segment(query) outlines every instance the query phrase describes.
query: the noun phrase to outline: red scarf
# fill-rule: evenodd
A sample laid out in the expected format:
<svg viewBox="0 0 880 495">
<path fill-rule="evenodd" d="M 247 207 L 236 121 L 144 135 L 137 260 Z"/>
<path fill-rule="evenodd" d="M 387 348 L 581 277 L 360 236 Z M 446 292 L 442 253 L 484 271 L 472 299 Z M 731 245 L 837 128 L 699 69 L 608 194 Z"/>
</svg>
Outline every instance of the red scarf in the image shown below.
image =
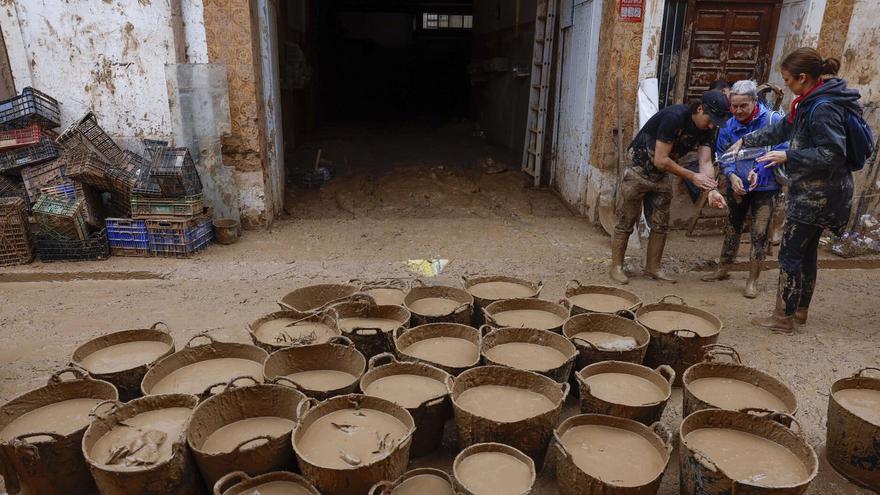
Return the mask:
<svg viewBox="0 0 880 495">
<path fill-rule="evenodd" d="M 792 101 L 789 114 L 788 119 L 790 123 L 794 123 L 795 115 L 800 102 L 803 100 L 818 88 L 824 84 L 825 80 L 821 80 L 805 93 L 799 96 Z"/>
<path fill-rule="evenodd" d="M 753 121 L 755 117 L 757 117 L 759 110 L 759 104 L 756 102 L 754 109 L 751 115 L 747 118 L 745 122 L 741 122 L 741 124 L 746 125 L 747 125 Z"/>
</svg>

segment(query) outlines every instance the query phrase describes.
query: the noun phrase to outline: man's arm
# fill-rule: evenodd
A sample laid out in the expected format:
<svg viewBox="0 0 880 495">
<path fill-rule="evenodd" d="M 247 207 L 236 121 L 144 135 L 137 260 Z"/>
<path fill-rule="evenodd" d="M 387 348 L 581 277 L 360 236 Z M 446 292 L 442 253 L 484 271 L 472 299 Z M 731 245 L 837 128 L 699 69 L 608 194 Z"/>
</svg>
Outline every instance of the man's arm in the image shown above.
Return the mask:
<svg viewBox="0 0 880 495">
<path fill-rule="evenodd" d="M 713 179 L 714 175 L 714 170 L 712 169 L 711 148 L 704 146 L 700 146 L 700 173 L 694 173 L 682 167 L 668 156 L 672 149 L 672 144 L 657 140 L 655 144 L 655 150 L 653 163 L 656 168 L 673 174 L 691 182 L 700 189 L 705 190 L 710 190 L 717 187 L 717 182 Z M 709 174 L 704 173 L 704 161 L 708 162 L 708 166 Z M 704 160 L 704 153 L 706 156 L 706 160 Z"/>
</svg>

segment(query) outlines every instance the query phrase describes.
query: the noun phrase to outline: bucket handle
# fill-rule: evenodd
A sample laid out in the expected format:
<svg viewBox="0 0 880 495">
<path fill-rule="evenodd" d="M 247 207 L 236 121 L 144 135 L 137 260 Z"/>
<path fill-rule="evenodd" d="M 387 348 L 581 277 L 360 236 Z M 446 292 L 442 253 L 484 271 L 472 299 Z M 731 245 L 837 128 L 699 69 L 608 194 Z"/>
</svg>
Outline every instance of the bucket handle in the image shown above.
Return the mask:
<svg viewBox="0 0 880 495">
<path fill-rule="evenodd" d="M 299 402 L 296 409 L 296 413 L 297 421 L 301 421 L 303 416 L 310 410 L 318 404 L 318 400 L 310 397 Z"/>
<path fill-rule="evenodd" d="M 383 332 L 381 328 L 373 327 L 357 327 L 350 332 L 355 335 L 362 336 L 373 336 L 378 335 Z"/>
<path fill-rule="evenodd" d="M 433 406 L 438 405 L 442 403 L 446 400 L 446 394 L 442 395 L 444 396 L 430 398 L 424 401 L 418 405 L 415 409 L 426 409 Z"/>
<path fill-rule="evenodd" d="M 118 400 L 104 400 L 95 405 L 91 410 L 88 417 L 93 418 L 103 419 L 107 416 L 101 417 L 98 413 L 98 409 L 103 406 L 110 405 L 107 411 L 107 414 L 111 414 L 116 411 L 121 404 Z"/>
<path fill-rule="evenodd" d="M 668 365 L 664 364 L 655 368 L 655 371 L 663 376 L 668 382 L 671 386 L 675 382 L 676 374 L 673 368 Z"/>
<path fill-rule="evenodd" d="M 592 343 L 579 337 L 574 337 L 571 339 L 573 343 L 579 343 L 585 347 L 593 351 L 598 351 L 598 348 Z"/>
<path fill-rule="evenodd" d="M 269 435 L 260 435 L 255 437 L 245 440 L 238 444 L 231 452 L 233 454 L 238 454 L 244 446 L 257 441 L 264 441 L 267 443 L 274 439 Z"/>
<path fill-rule="evenodd" d="M 573 279 L 568 281 L 565 285 L 565 287 L 566 291 L 575 289 L 579 288 L 583 286 L 577 279 Z"/>
<path fill-rule="evenodd" d="M 858 372 L 853 375 L 853 377 L 862 377 L 865 371 L 871 370 L 880 372 L 880 368 L 876 367 L 862 367 Z"/>
<path fill-rule="evenodd" d="M 367 495 L 385 495 L 391 493 L 391 489 L 394 487 L 394 483 L 390 481 L 386 480 L 381 480 L 372 486 Z"/>
<path fill-rule="evenodd" d="M 552 439 L 555 447 L 561 455 L 569 461 L 572 461 L 572 455 L 565 449 L 563 445 L 560 437 L 557 430 L 554 428 Z"/>
<path fill-rule="evenodd" d="M 427 286 L 424 281 L 419 278 L 415 278 L 417 279 L 413 279 L 411 283 L 413 287 L 427 287 Z"/>
<path fill-rule="evenodd" d="M 626 308 L 626 310 L 633 313 L 635 312 L 643 306 L 643 302 L 639 301 L 628 308 Z"/>
<path fill-rule="evenodd" d="M 201 393 L 197 395 L 201 402 L 214 395 L 213 390 L 218 387 L 224 387 L 221 393 L 226 390 L 226 386 L 230 383 L 228 381 L 226 382 L 218 382 L 210 385 L 205 388 Z"/>
<path fill-rule="evenodd" d="M 457 315 L 465 311 L 470 307 L 471 307 L 471 303 L 464 303 L 459 306 L 451 313 L 449 314 L 453 315 Z"/>
<path fill-rule="evenodd" d="M 488 325 L 499 327 L 501 326 L 498 322 L 486 309 L 487 308 L 481 308 Z"/>
<path fill-rule="evenodd" d="M 539 298 L 544 288 L 544 284 L 543 280 L 539 280 L 536 285 L 534 298 Z"/>
<path fill-rule="evenodd" d="M 567 299 L 566 298 L 562 298 L 557 301 L 557 305 L 558 304 L 563 307 L 570 312 L 571 312 L 572 306 L 571 302 Z"/>
<path fill-rule="evenodd" d="M 398 361 L 392 353 L 388 352 L 384 352 L 371 357 L 370 357 L 368 361 L 368 369 L 372 369 L 376 367 L 394 363 L 397 363 Z"/>
<path fill-rule="evenodd" d="M 570 392 L 570 384 L 566 381 L 561 384 L 561 391 L 562 395 L 560 401 L 562 403 L 564 403 L 568 396 Z"/>
<path fill-rule="evenodd" d="M 158 321 L 154 323 L 149 327 L 149 330 L 159 331 L 167 334 L 170 333 L 170 328 L 166 323 L 161 321 Z M 160 327 L 161 324 L 161 329 Z"/>
<path fill-rule="evenodd" d="M 78 380 L 83 380 L 91 378 L 88 372 L 79 366 L 71 365 L 61 369 L 50 376 L 47 383 L 50 385 L 62 383 L 61 376 L 66 373 L 70 373 Z"/>
<path fill-rule="evenodd" d="M 674 298 L 678 300 L 680 305 L 684 306 L 688 306 L 688 305 L 683 298 L 677 295 L 673 294 L 667 294 L 662 297 L 658 302 L 658 304 L 663 304 L 667 302 L 666 300 L 670 298 Z"/>
<path fill-rule="evenodd" d="M 633 321 L 636 321 L 636 316 L 633 309 L 628 308 L 626 309 L 622 309 L 615 312 L 614 315 L 620 317 Z M 639 306 L 642 303 L 638 303 Z"/>
<path fill-rule="evenodd" d="M 467 291 L 468 287 L 469 281 L 467 276 L 466 275 L 462 275 L 460 278 L 461 283 L 463 288 Z"/>
<path fill-rule="evenodd" d="M 651 430 L 660 438 L 664 445 L 667 450 L 667 453 L 671 453 L 673 449 L 673 437 L 671 432 L 668 427 L 657 421 L 650 426 Z"/>
<path fill-rule="evenodd" d="M 478 329 L 481 335 L 481 336 L 485 337 L 492 332 L 497 329 L 491 325 L 487 324 L 483 324 Z"/>
<path fill-rule="evenodd" d="M 700 337 L 698 333 L 692 330 L 688 329 L 677 329 L 670 332 L 675 337 L 680 339 L 687 338 L 695 338 Z"/>
<path fill-rule="evenodd" d="M 740 354 L 731 346 L 723 344 L 711 344 L 703 346 L 704 356 L 704 361 L 711 362 L 720 356 L 727 356 L 737 364 L 742 364 L 742 360 Z"/>
<path fill-rule="evenodd" d="M 259 385 L 263 383 L 252 376 L 246 375 L 241 375 L 243 376 L 234 377 L 229 380 L 224 387 L 223 392 L 227 391 L 231 389 L 238 388 L 237 382 L 241 380 L 250 380 L 255 385 Z"/>
<path fill-rule="evenodd" d="M 758 417 L 774 421 L 787 427 L 799 436 L 803 437 L 803 427 L 793 416 L 787 413 L 760 408 L 745 408 L 738 411 Z M 788 420 L 792 426 L 797 424 L 797 431 L 783 422 Z"/>
<path fill-rule="evenodd" d="M 225 475 L 218 479 L 214 486 L 214 495 L 221 495 L 232 486 L 240 482 L 249 480 L 252 478 L 242 471 L 234 471 Z"/>
<path fill-rule="evenodd" d="M 339 345 L 349 347 L 353 347 L 354 345 L 353 341 L 347 337 L 339 335 L 341 336 L 334 336 L 327 340 L 326 344 Z"/>
<path fill-rule="evenodd" d="M 204 331 L 195 335 L 187 341 L 184 348 L 189 348 L 193 347 L 192 345 L 193 341 L 199 338 L 204 338 L 208 340 L 211 345 L 217 344 L 217 341 L 210 335 L 208 331 Z"/>
<path fill-rule="evenodd" d="M 283 376 L 278 376 L 270 380 L 269 379 L 269 383 L 289 387 L 301 392 L 302 390 L 300 385 L 291 379 L 287 377 L 282 375 Z"/>
<path fill-rule="evenodd" d="M 407 329 L 402 326 L 396 328 L 393 332 L 393 336 L 395 341 L 399 339 L 408 329 Z"/>
<path fill-rule="evenodd" d="M 49 437 L 54 441 L 60 441 L 65 439 L 65 436 L 54 432 L 32 432 L 30 433 L 26 433 L 12 438 L 11 442 L 15 448 L 26 448 L 33 451 L 33 453 L 38 459 L 39 455 L 37 449 L 32 443 L 28 442 L 29 439 L 36 437 Z"/>
</svg>

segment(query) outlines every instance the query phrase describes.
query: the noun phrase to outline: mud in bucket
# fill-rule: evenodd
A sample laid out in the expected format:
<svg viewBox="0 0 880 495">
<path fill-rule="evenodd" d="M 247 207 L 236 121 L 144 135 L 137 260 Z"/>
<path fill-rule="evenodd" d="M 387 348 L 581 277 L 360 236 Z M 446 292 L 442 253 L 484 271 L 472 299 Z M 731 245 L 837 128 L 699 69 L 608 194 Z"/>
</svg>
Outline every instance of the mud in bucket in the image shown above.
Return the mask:
<svg viewBox="0 0 880 495">
<path fill-rule="evenodd" d="M 543 288 L 543 283 L 530 281 L 518 278 L 505 276 L 479 276 L 475 277 L 462 277 L 462 287 L 474 297 L 475 320 L 473 324 L 480 325 L 485 322 L 482 310 L 492 303 L 502 300 L 524 298 L 538 298 Z"/>
<path fill-rule="evenodd" d="M 305 313 L 319 312 L 332 304 L 346 301 L 360 290 L 360 286 L 351 284 L 319 284 L 303 287 L 295 290 L 285 295 L 278 303 L 282 310 L 290 310 Z"/>
<path fill-rule="evenodd" d="M 716 343 L 722 328 L 722 322 L 718 317 L 704 310 L 688 306 L 681 297 L 673 295 L 666 295 L 659 302 L 643 306 L 635 312 L 637 321 L 649 331 L 651 339 L 644 360 L 646 366 L 654 368 L 666 363 L 675 370 L 677 377 L 674 386 L 681 386 L 681 377 L 686 369 L 703 360 L 703 347 Z M 672 298 L 677 299 L 678 303 L 665 302 Z"/>
<path fill-rule="evenodd" d="M 304 394 L 278 380 L 278 384 L 259 384 L 250 377 L 242 377 L 229 382 L 222 391 L 198 405 L 193 414 L 186 436 L 187 442 L 194 455 L 198 467 L 207 485 L 212 487 L 223 476 L 233 471 L 241 471 L 252 477 L 279 470 L 295 470 L 295 460 L 289 441 L 290 436 L 301 411 L 310 404 Z"/>
<path fill-rule="evenodd" d="M 274 353 L 266 360 L 263 373 L 267 381 L 282 378 L 293 384 L 307 396 L 320 400 L 356 391 L 358 383 L 366 368 L 366 360 L 349 339 L 342 337 L 336 337 L 323 344 L 287 348 Z"/>
<path fill-rule="evenodd" d="M 455 495 L 453 479 L 444 471 L 431 468 L 418 468 L 408 471 L 395 481 L 380 481 L 371 488 L 368 495 Z"/>
<path fill-rule="evenodd" d="M 210 396 L 214 388 L 225 384 L 233 378 L 241 376 L 250 376 L 258 381 L 262 381 L 263 373 L 263 364 L 268 356 L 265 351 L 255 346 L 243 344 L 218 342 L 204 332 L 193 337 L 183 349 L 160 360 L 145 374 L 141 387 L 143 395 L 153 395 L 177 393 L 196 395 L 202 398 Z M 209 343 L 202 345 L 194 345 L 196 339 L 206 339 Z"/>
<path fill-rule="evenodd" d="M 561 495 L 653 495 L 657 494 L 673 449 L 671 433 L 658 422 L 649 427 L 633 420 L 598 414 L 586 414 L 567 418 L 554 432 L 554 446 L 557 454 L 556 465 L 557 487 Z"/>
<path fill-rule="evenodd" d="M 369 369 L 360 380 L 360 387 L 364 394 L 389 400 L 407 409 L 414 421 L 416 428 L 410 451 L 411 457 L 420 457 L 435 451 L 440 447 L 446 422 L 453 416 L 449 394 L 452 383 L 452 376 L 440 369 L 424 363 L 410 362 L 399 362 L 390 352 L 373 357 L 369 361 Z"/>
<path fill-rule="evenodd" d="M 534 460 L 518 449 L 504 444 L 490 442 L 476 444 L 462 450 L 456 457 L 453 463 L 454 480 L 458 493 L 462 495 L 492 495 L 502 492 L 508 494 L 527 495 L 531 493 L 536 479 L 536 470 Z"/>
<path fill-rule="evenodd" d="M 82 443 L 82 452 L 89 465 L 101 495 L 163 495 L 173 493 L 179 495 L 195 495 L 207 493 L 186 443 L 186 429 L 192 413 L 198 402 L 196 396 L 180 394 L 169 394 L 136 399 L 126 404 L 109 401 L 97 407 L 93 414 L 94 419 L 86 431 Z"/>
<path fill-rule="evenodd" d="M 405 298 L 411 287 L 410 281 L 402 279 L 398 279 L 388 278 L 390 279 L 367 280 L 353 279 L 349 281 L 349 284 L 360 286 L 360 292 L 369 296 L 374 300 L 377 305 L 392 305 L 403 306 Z"/>
<path fill-rule="evenodd" d="M 4 479 L 6 491 L 12 494 L 21 493 L 25 495 L 92 495 L 95 490 L 94 481 L 82 453 L 81 442 L 89 421 L 89 412 L 102 401 L 119 399 L 115 386 L 105 381 L 92 379 L 82 370 L 75 368 L 67 368 L 52 375 L 46 386 L 28 392 L 11 400 L 0 407 L 0 474 Z M 61 376 L 66 373 L 72 374 L 75 379 L 62 381 Z M 67 421 L 58 421 L 63 417 L 68 417 Z"/>
<path fill-rule="evenodd" d="M 833 468 L 852 482 L 875 491 L 880 491 L 880 379 L 863 375 L 868 370 L 880 372 L 879 368 L 864 368 L 853 376 L 836 381 L 832 386 L 827 418 L 826 457 Z"/>
<path fill-rule="evenodd" d="M 290 347 L 325 343 L 332 338 L 341 335 L 336 319 L 329 312 L 313 313 L 301 313 L 296 311 L 284 310 L 271 313 L 254 321 L 248 325 L 247 329 L 253 343 L 259 347 L 270 353 Z"/>
<path fill-rule="evenodd" d="M 732 347 L 719 344 L 706 346 L 704 361 L 687 369 L 682 379 L 683 393 L 683 416 L 687 416 L 696 411 L 713 408 L 731 410 L 740 410 L 748 408 L 765 409 L 795 415 L 798 408 L 796 396 L 788 386 L 778 379 L 759 370 L 743 365 L 739 353 Z M 732 362 L 721 362 L 720 357 L 728 357 Z"/>
<path fill-rule="evenodd" d="M 321 495 L 308 480 L 297 474 L 283 471 L 274 472 L 252 477 L 241 471 L 234 471 L 221 478 L 214 486 L 213 495 L 251 495 L 255 493 L 282 493 L 286 495 Z"/>
<path fill-rule="evenodd" d="M 336 323 L 343 335 L 350 339 L 358 350 L 367 358 L 383 353 L 394 351 L 393 333 L 398 327 L 409 328 L 411 314 L 405 307 L 394 305 L 377 305 L 372 298 L 365 298 L 352 302 L 340 303 L 328 309 L 329 313 L 335 316 Z"/>
<path fill-rule="evenodd" d="M 558 421 L 569 387 L 568 383 L 561 384 L 545 376 L 531 372 L 499 366 L 484 366 L 465 371 L 455 379 L 451 394 L 455 419 L 461 447 L 465 447 L 478 443 L 493 442 L 504 443 L 522 451 L 540 465 L 543 459 L 554 428 Z"/>
<path fill-rule="evenodd" d="M 420 281 L 416 281 L 416 285 L 407 294 L 404 301 L 404 305 L 411 313 L 411 326 L 417 326 L 432 323 L 456 323 L 466 325 L 471 325 L 474 312 L 474 297 L 466 291 L 455 287 L 443 286 L 426 286 Z"/>
<path fill-rule="evenodd" d="M 651 338 L 648 330 L 636 322 L 626 317 L 612 314 L 596 313 L 587 313 L 573 316 L 565 322 L 562 333 L 567 338 L 572 341 L 578 351 L 578 358 L 576 364 L 576 369 L 580 369 L 594 363 L 605 361 L 619 361 L 639 364 L 643 362 Z"/>
<path fill-rule="evenodd" d="M 482 354 L 484 363 L 488 365 L 499 365 L 539 373 L 561 383 L 566 382 L 570 379 L 573 365 L 578 355 L 576 348 L 568 339 L 556 333 L 544 330 L 527 328 L 502 328 L 494 330 L 487 326 L 480 330 L 492 330 L 483 337 Z"/>
<path fill-rule="evenodd" d="M 415 327 L 409 330 L 399 329 L 395 331 L 395 347 L 398 358 L 404 361 L 422 362 L 439 368 L 454 376 L 479 364 L 482 339 L 480 331 L 475 328 L 466 325 L 450 323 L 433 323 Z"/>
<path fill-rule="evenodd" d="M 662 365 L 654 370 L 638 364 L 614 361 L 607 361 L 589 365 L 575 374 L 579 387 L 580 393 L 581 413 L 601 414 L 635 420 L 647 426 L 659 421 L 671 396 L 675 373 L 670 366 Z"/>
<path fill-rule="evenodd" d="M 569 317 L 569 309 L 561 304 L 538 299 L 510 299 L 491 303 L 483 311 L 486 324 L 494 328 L 520 327 L 525 328 L 535 328 L 560 333 L 564 323 Z"/>
<path fill-rule="evenodd" d="M 175 343 L 168 331 L 168 326 L 161 322 L 157 322 L 148 329 L 125 330 L 104 335 L 91 340 L 79 346 L 72 355 L 71 363 L 87 370 L 93 378 L 108 381 L 116 387 L 121 401 L 126 402 L 142 395 L 140 386 L 144 376 L 150 367 L 161 359 L 175 352 Z"/>
<path fill-rule="evenodd" d="M 405 473 L 408 462 L 412 435 L 415 429 L 413 419 L 405 409 L 390 401 L 370 396 L 352 394 L 332 398 L 320 403 L 302 416 L 292 436 L 293 447 L 302 473 L 323 495 L 362 495 L 379 481 L 396 479 Z"/>
<path fill-rule="evenodd" d="M 565 299 L 571 308 L 571 316 L 587 313 L 597 313 L 614 314 L 621 310 L 636 311 L 642 304 L 641 299 L 633 293 L 613 286 L 595 285 L 582 285 L 578 280 L 571 280 L 566 284 Z"/>
<path fill-rule="evenodd" d="M 680 494 L 705 494 L 798 495 L 806 493 L 818 470 L 818 461 L 814 451 L 801 435 L 775 419 L 785 418 L 799 428 L 797 421 L 785 414 L 766 411 L 740 412 L 715 409 L 708 409 L 693 413 L 682 421 L 679 434 Z"/>
</svg>

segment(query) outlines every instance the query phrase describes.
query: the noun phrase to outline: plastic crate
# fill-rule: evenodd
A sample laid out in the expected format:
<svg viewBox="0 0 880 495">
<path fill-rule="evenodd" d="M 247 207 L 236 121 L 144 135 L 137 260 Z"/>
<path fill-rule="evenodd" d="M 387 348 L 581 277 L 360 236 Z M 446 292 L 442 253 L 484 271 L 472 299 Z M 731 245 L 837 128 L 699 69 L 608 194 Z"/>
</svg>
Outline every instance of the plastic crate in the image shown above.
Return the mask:
<svg viewBox="0 0 880 495">
<path fill-rule="evenodd" d="M 161 149 L 169 146 L 169 142 L 163 140 L 143 139 L 142 141 L 144 148 L 145 153 L 148 159 L 151 160 L 155 157 L 156 153 Z"/>
<path fill-rule="evenodd" d="M 108 240 L 111 249 L 116 247 L 120 248 L 149 249 L 149 239 L 146 221 L 124 218 L 105 218 Z"/>
<path fill-rule="evenodd" d="M 42 194 L 33 207 L 33 215 L 40 231 L 47 237 L 57 239 L 63 239 L 84 240 L 89 236 L 83 212 L 84 205 L 82 200 L 70 201 Z"/>
<path fill-rule="evenodd" d="M 141 219 L 164 217 L 192 217 L 201 214 L 204 210 L 203 194 L 199 194 L 192 196 L 186 196 L 179 198 L 159 198 L 145 197 L 134 195 L 131 198 L 131 212 L 132 218 Z"/>
<path fill-rule="evenodd" d="M 77 195 L 76 186 L 71 181 L 54 186 L 41 188 L 41 195 L 47 195 L 72 202 L 74 202 L 78 199 Z"/>
<path fill-rule="evenodd" d="M 11 98 L 0 102 L 0 127 L 9 128 L 22 127 L 32 122 L 36 122 L 49 129 L 59 126 L 60 114 L 57 100 L 31 87 L 25 87 L 20 95 Z"/>
<path fill-rule="evenodd" d="M 100 190 L 111 190 L 113 184 L 108 175 L 108 171 L 112 168 L 109 164 L 101 159 L 100 155 L 92 151 L 84 151 L 79 150 L 71 152 L 66 168 L 66 174 L 67 176 L 85 184 L 98 188 Z"/>
<path fill-rule="evenodd" d="M 34 204 L 39 197 L 43 188 L 64 184 L 69 182 L 65 172 L 67 162 L 65 154 L 60 158 L 53 161 L 27 167 L 21 170 L 21 175 L 29 204 Z"/>
<path fill-rule="evenodd" d="M 145 220 L 149 237 L 151 255 L 161 257 L 187 258 L 205 248 L 214 238 L 211 218 L 201 216 L 193 219 L 185 219 Z"/>
<path fill-rule="evenodd" d="M 124 152 L 100 126 L 94 113 L 89 112 L 78 121 L 74 122 L 58 137 L 57 142 L 67 149 L 84 152 L 91 151 L 96 152 L 103 161 L 114 164 L 122 163 Z"/>
<path fill-rule="evenodd" d="M 17 197 L 0 197 L 0 266 L 9 266 L 30 263 L 33 259 L 34 255 L 31 245 L 28 226 L 27 204 L 23 198 Z"/>
<path fill-rule="evenodd" d="M 89 261 L 106 259 L 110 256 L 107 239 L 106 229 L 102 229 L 94 233 L 86 239 L 80 240 L 61 240 L 38 234 L 36 240 L 36 249 L 38 258 L 43 262 L 66 261 Z"/>
<path fill-rule="evenodd" d="M 15 177 L 9 177 L 0 175 L 0 197 L 19 197 L 27 199 L 23 183 Z"/>
<path fill-rule="evenodd" d="M 190 154 L 188 148 L 174 148 L 166 147 L 158 150 L 151 165 L 150 174 L 157 182 L 164 197 L 170 197 L 193 196 L 202 192 L 202 184 Z"/>
<path fill-rule="evenodd" d="M 58 158 L 60 154 L 60 147 L 49 137 L 44 136 L 38 144 L 20 148 L 2 153 L 0 153 L 0 173 L 12 171 L 28 166 L 38 164 Z"/>
<path fill-rule="evenodd" d="M 141 171 L 149 168 L 149 161 L 140 155 L 129 150 L 125 150 L 120 161 L 120 168 L 139 176 Z"/>
<path fill-rule="evenodd" d="M 0 150 L 7 150 L 37 144 L 44 138 L 54 139 L 58 136 L 54 132 L 43 129 L 39 123 L 33 123 L 25 127 L 20 129 L 0 130 Z"/>
</svg>

